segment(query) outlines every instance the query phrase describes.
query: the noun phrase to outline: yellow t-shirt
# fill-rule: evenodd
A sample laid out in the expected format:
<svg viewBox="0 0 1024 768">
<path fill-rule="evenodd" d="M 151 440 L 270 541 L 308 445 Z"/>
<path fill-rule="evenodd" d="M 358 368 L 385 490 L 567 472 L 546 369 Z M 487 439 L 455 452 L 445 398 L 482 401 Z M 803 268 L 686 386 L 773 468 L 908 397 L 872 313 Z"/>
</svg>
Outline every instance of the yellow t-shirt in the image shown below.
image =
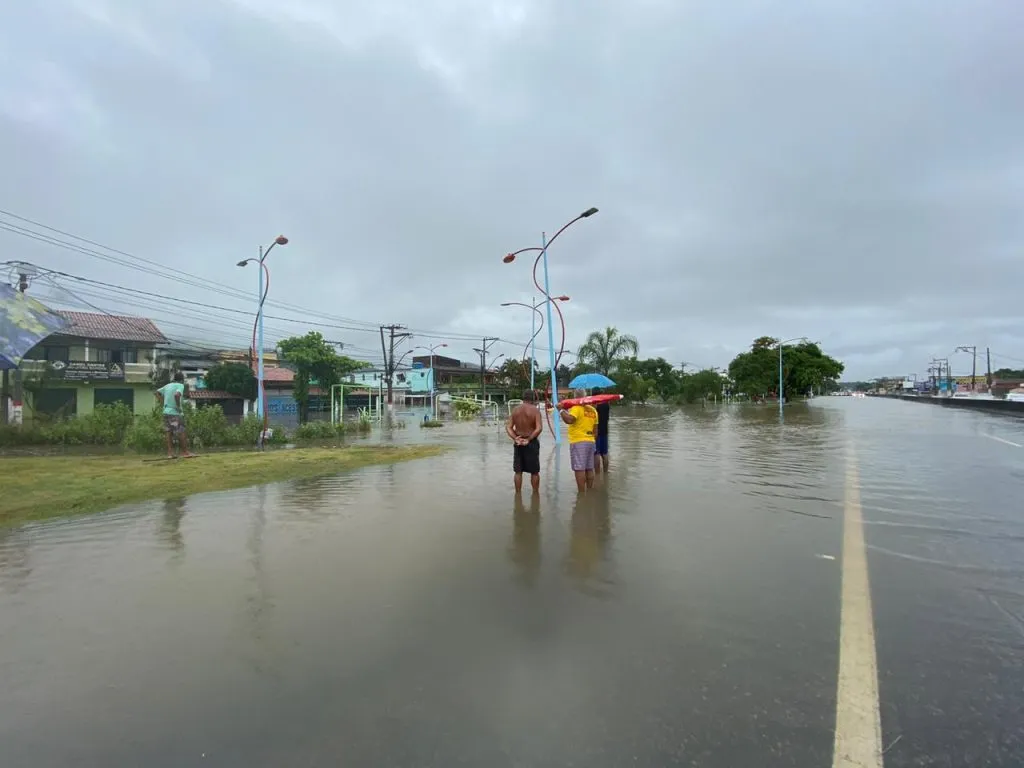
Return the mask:
<svg viewBox="0 0 1024 768">
<path fill-rule="evenodd" d="M 570 443 L 583 442 L 587 441 L 591 442 L 595 441 L 595 434 L 598 421 L 598 413 L 594 407 L 588 405 L 582 406 L 577 405 L 570 408 L 568 413 L 576 419 L 572 424 L 567 425 L 568 438 Z"/>
</svg>

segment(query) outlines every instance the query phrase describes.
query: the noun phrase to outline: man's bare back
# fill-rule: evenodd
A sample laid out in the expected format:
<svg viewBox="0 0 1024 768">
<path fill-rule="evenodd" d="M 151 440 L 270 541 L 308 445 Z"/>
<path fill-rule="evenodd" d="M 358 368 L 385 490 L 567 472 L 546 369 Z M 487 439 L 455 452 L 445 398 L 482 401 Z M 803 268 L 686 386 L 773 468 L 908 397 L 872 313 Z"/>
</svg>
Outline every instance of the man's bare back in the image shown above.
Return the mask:
<svg viewBox="0 0 1024 768">
<path fill-rule="evenodd" d="M 542 430 L 542 425 L 540 411 L 536 404 L 524 402 L 513 409 L 510 415 L 511 428 L 516 437 L 526 442 L 536 433 Z"/>
<path fill-rule="evenodd" d="M 506 424 L 506 433 L 513 442 L 513 460 L 514 486 L 517 493 L 521 491 L 522 477 L 523 473 L 531 475 L 531 485 L 535 493 L 539 490 L 540 452 L 539 436 L 543 428 L 540 411 L 535 403 L 536 395 L 531 389 L 524 393 L 524 402 L 513 409 Z"/>
</svg>

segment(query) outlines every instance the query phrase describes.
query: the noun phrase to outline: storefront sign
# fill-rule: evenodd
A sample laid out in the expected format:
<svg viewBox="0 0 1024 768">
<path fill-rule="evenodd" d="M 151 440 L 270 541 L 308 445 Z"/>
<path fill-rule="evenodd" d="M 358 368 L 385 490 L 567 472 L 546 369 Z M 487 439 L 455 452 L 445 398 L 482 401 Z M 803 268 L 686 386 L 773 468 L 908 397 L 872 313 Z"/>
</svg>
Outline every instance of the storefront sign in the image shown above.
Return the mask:
<svg viewBox="0 0 1024 768">
<path fill-rule="evenodd" d="M 53 377 L 68 381 L 124 381 L 125 377 L 124 366 L 119 363 L 85 362 L 74 361 L 50 361 L 48 365 L 48 371 Z"/>
</svg>

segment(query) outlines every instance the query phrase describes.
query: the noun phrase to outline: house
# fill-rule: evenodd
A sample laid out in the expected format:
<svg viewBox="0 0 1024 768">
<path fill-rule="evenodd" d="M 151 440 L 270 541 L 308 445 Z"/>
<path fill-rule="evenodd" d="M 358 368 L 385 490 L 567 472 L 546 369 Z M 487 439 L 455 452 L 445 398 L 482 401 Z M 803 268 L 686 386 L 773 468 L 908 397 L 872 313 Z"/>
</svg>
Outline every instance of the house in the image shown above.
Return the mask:
<svg viewBox="0 0 1024 768">
<path fill-rule="evenodd" d="M 139 414 L 146 414 L 156 405 L 152 375 L 156 369 L 157 350 L 169 342 L 151 320 L 137 317 L 68 311 L 59 311 L 71 324 L 60 333 L 49 336 L 28 352 L 21 366 L 25 391 L 25 419 L 30 420 L 38 415 L 64 416 L 89 414 L 96 405 L 123 402 Z"/>
<path fill-rule="evenodd" d="M 430 378 L 431 384 L 436 380 L 438 390 L 453 388 L 460 389 L 471 389 L 480 387 L 480 381 L 481 371 L 479 363 L 467 363 L 454 358 L 438 355 L 422 355 L 412 357 L 412 363 L 415 371 L 417 366 L 433 370 Z M 485 374 L 485 381 L 488 386 L 495 385 L 496 371 L 488 369 Z"/>
</svg>

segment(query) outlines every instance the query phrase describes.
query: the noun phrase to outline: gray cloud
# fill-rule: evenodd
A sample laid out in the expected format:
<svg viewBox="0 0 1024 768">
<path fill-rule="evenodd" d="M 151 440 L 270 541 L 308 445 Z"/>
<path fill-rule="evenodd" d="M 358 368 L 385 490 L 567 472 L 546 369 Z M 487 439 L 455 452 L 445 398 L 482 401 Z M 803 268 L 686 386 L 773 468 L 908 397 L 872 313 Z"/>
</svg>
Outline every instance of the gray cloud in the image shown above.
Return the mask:
<svg viewBox="0 0 1024 768">
<path fill-rule="evenodd" d="M 123 4 L 71 1 L 17 5 L 0 32 L 0 143 L 11 149 L 0 185 L 0 207 L 217 283 L 255 292 L 255 274 L 233 266 L 282 231 L 292 242 L 273 255 L 272 298 L 305 309 L 312 321 L 344 325 L 324 315 L 374 323 L 396 322 L 450 336 L 487 333 L 526 341 L 530 312 L 497 304 L 531 297 L 528 261 L 502 266 L 502 253 L 532 244 L 591 204 L 602 212 L 569 230 L 550 251 L 552 289 L 573 296 L 565 307 L 571 347 L 607 323 L 640 337 L 643 352 L 697 365 L 723 365 L 757 335 L 810 336 L 846 362 L 851 378 L 922 371 L 933 355 L 948 355 L 957 344 L 989 345 L 1006 360 L 1024 357 L 1019 304 L 1024 180 L 1024 56 L 1018 43 L 1024 8 L 996 0 L 957 5 L 914 2 L 868 7 L 859 4 L 593 2 L 586 13 L 560 2 L 384 1 L 366 4 L 337 0 L 183 2 Z M 247 302 L 0 231 L 7 256 L 165 295 L 248 310 Z M 247 318 L 137 301 L 134 310 L 152 316 L 175 337 L 214 337 L 245 344 Z M 378 346 L 373 333 L 336 328 L 324 332 L 369 352 Z M 132 303 L 93 286 L 88 301 L 112 310 L 132 309 Z M 303 330 L 301 325 L 276 321 L 272 336 Z M 450 351 L 468 358 L 473 342 L 453 340 Z"/>
</svg>

